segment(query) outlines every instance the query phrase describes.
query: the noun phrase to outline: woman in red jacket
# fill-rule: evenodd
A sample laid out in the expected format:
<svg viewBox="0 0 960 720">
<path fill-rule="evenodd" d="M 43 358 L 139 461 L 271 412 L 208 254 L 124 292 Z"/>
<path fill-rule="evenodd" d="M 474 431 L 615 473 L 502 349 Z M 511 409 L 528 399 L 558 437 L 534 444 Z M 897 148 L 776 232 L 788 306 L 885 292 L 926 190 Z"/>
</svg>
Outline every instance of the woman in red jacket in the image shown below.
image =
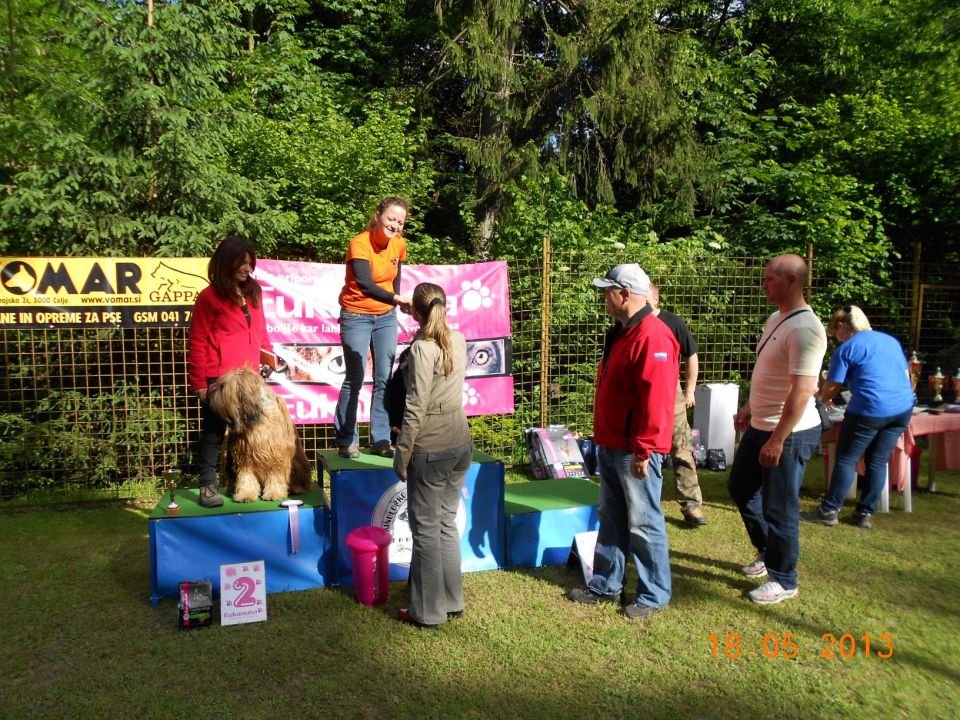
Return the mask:
<svg viewBox="0 0 960 720">
<path fill-rule="evenodd" d="M 260 349 L 270 350 L 262 304 L 262 288 L 251 275 L 256 265 L 255 253 L 245 240 L 233 235 L 229 235 L 222 240 L 209 261 L 208 270 L 209 287 L 199 293 L 192 312 L 188 351 L 188 372 L 190 389 L 201 399 L 201 426 L 194 450 L 195 456 L 194 465 L 199 476 L 200 504 L 205 507 L 218 507 L 224 503 L 217 484 L 217 466 L 225 429 L 224 421 L 211 411 L 206 400 L 208 387 L 224 374 L 246 365 L 256 369 L 260 367 Z"/>
</svg>

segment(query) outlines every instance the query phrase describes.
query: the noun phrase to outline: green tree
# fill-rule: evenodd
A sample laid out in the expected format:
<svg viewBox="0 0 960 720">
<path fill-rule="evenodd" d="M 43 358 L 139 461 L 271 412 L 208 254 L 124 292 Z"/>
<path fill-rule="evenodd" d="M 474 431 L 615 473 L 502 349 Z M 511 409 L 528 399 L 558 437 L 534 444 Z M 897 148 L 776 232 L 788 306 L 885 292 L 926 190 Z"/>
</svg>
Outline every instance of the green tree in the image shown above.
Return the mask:
<svg viewBox="0 0 960 720">
<path fill-rule="evenodd" d="M 378 199 L 391 194 L 409 198 L 414 206 L 406 234 L 417 239 L 410 252 L 417 261 L 438 258 L 440 246 L 423 232 L 420 210 L 428 203 L 433 180 L 431 165 L 418 159 L 425 139 L 411 124 L 412 107 L 380 91 L 367 94 L 367 102 L 379 109 L 358 119 L 349 117 L 326 89 L 315 85 L 311 100 L 293 112 L 258 116 L 232 138 L 232 157 L 238 171 L 248 178 L 270 180 L 277 184 L 277 205 L 293 218 L 290 231 L 279 248 L 281 256 L 330 260 L 343 257 L 348 239 L 363 230 Z"/>
<path fill-rule="evenodd" d="M 226 143 L 242 114 L 230 105 L 223 91 L 243 42 L 238 5 L 205 1 L 156 5 L 149 25 L 145 7 L 120 1 L 113 2 L 73 2 L 58 16 L 58 5 L 46 9 L 54 18 L 45 25 L 23 13 L 10 14 L 14 29 L 11 54 L 21 60 L 12 71 L 15 81 L 6 83 L 0 129 L 3 138 L 4 194 L 0 204 L 0 242 L 5 253 L 133 254 L 182 255 L 206 253 L 226 230 L 236 230 L 254 238 L 267 251 L 289 227 L 290 217 L 271 208 L 274 188 L 231 171 Z M 57 35 L 65 48 L 30 57 L 18 40 L 37 32 Z M 23 75 L 31 82 L 21 85 L 16 79 Z"/>
<path fill-rule="evenodd" d="M 466 224 L 474 233 L 473 248 L 479 258 L 489 258 L 502 211 L 504 184 L 526 172 L 535 172 L 540 136 L 525 124 L 525 107 L 531 91 L 531 77 L 541 63 L 523 42 L 534 6 L 524 0 L 479 0 L 471 3 L 441 2 L 436 7 L 439 29 L 444 49 L 436 59 L 423 101 L 426 112 L 435 113 L 443 134 L 438 144 L 448 150 L 449 170 L 453 177 L 466 166 L 472 172 L 474 184 L 464 199 L 464 208 L 473 214 Z M 454 179 L 454 186 L 463 184 Z"/>
<path fill-rule="evenodd" d="M 499 1 L 439 5 L 439 23 L 446 44 L 434 67 L 427 104 L 435 113 L 441 132 L 439 144 L 460 153 L 450 155 L 451 174 L 466 166 L 475 178 L 475 193 L 471 202 L 478 254 L 489 253 L 494 235 L 511 222 L 512 211 L 505 189 L 521 177 L 534 178 L 541 168 L 558 167 L 577 195 L 589 204 L 612 205 L 629 213 L 639 209 L 651 215 L 660 214 L 664 225 L 692 219 L 702 162 L 695 130 L 695 95 L 706 88 L 696 43 L 688 35 L 666 32 L 654 22 L 654 3 L 630 3 L 619 0 L 585 0 L 576 4 Z"/>
<path fill-rule="evenodd" d="M 343 47 L 334 53 L 335 37 L 345 46 L 362 28 L 372 30 L 367 19 L 359 18 L 356 24 L 323 31 L 312 24 L 310 32 L 296 32 L 312 16 L 296 4 L 267 18 L 259 15 L 257 40 L 237 67 L 244 80 L 234 90 L 232 103 L 247 110 L 231 133 L 230 148 L 231 167 L 245 178 L 276 187 L 273 206 L 290 218 L 289 230 L 276 248 L 280 257 L 329 260 L 342 259 L 348 239 L 362 230 L 380 197 L 398 195 L 408 198 L 414 206 L 407 227 L 411 239 L 411 259 L 422 262 L 449 255 L 446 245 L 424 233 L 423 217 L 432 204 L 434 175 L 433 164 L 426 151 L 426 135 L 409 98 L 411 92 L 378 88 L 354 74 L 371 62 L 369 55 L 378 45 L 359 47 L 355 58 Z M 307 47 L 302 40 L 313 37 L 327 38 L 319 47 Z M 345 68 L 335 73 L 329 64 L 332 54 Z"/>
<path fill-rule="evenodd" d="M 810 129 L 788 159 L 816 159 L 828 173 L 853 179 L 861 188 L 860 195 L 881 213 L 883 229 L 895 251 L 906 255 L 915 241 L 923 242 L 927 256 L 955 258 L 955 238 L 960 230 L 960 172 L 960 10 L 960 6 L 948 0 L 907 0 L 895 3 L 876 0 L 763 0 L 749 4 L 742 20 L 744 36 L 756 43 L 764 43 L 778 65 L 760 105 L 772 109 L 786 102 L 803 107 Z"/>
</svg>

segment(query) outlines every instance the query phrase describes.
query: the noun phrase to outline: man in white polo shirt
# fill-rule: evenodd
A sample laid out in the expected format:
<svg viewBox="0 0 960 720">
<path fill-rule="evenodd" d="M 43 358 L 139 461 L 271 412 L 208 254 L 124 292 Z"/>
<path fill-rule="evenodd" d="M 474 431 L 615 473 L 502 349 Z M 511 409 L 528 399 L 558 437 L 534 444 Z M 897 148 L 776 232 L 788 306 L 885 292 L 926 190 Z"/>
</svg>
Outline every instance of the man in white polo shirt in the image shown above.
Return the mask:
<svg viewBox="0 0 960 720">
<path fill-rule="evenodd" d="M 827 344 L 824 326 L 803 298 L 809 269 L 799 255 L 787 254 L 774 257 L 765 268 L 763 286 L 769 301 L 779 308 L 768 320 L 758 346 L 748 401 L 734 417 L 735 429 L 743 434 L 734 459 L 728 481 L 728 491 L 739 509 L 751 542 L 757 551 L 754 561 L 741 569 L 747 576 L 759 578 L 769 575 L 769 580 L 748 594 L 758 604 L 771 604 L 798 597 L 797 566 L 799 555 L 799 493 L 807 462 L 816 450 L 820 437 L 820 420 L 813 401 Z"/>
</svg>

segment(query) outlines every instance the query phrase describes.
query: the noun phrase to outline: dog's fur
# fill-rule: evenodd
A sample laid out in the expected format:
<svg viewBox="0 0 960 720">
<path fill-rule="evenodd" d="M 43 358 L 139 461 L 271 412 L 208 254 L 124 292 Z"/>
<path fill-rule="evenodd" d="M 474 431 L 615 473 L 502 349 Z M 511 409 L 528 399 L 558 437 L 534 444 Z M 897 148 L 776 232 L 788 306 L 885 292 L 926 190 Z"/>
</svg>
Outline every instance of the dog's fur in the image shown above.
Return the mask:
<svg viewBox="0 0 960 720">
<path fill-rule="evenodd" d="M 210 408 L 225 421 L 229 429 L 229 447 L 236 470 L 236 483 L 232 498 L 238 502 L 253 502 L 262 493 L 263 500 L 280 500 L 291 494 L 299 494 L 309 491 L 311 475 L 310 465 L 285 403 L 266 384 L 263 378 L 249 367 L 224 374 L 209 388 L 207 397 Z"/>
</svg>

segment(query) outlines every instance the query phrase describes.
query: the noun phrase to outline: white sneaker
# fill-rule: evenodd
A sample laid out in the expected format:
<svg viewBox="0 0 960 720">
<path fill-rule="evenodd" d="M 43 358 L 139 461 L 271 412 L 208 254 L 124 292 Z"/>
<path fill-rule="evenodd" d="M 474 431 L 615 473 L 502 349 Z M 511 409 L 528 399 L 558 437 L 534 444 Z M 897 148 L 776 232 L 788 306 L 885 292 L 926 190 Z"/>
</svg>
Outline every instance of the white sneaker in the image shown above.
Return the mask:
<svg viewBox="0 0 960 720">
<path fill-rule="evenodd" d="M 763 552 L 759 551 L 756 555 L 754 560 L 748 565 L 741 567 L 741 572 L 748 577 L 759 578 L 767 576 L 767 571 L 765 565 L 765 557 Z"/>
<path fill-rule="evenodd" d="M 769 581 L 748 593 L 748 595 L 753 602 L 764 605 L 778 603 L 784 600 L 795 598 L 800 594 L 798 588 L 788 589 L 784 589 L 777 581 Z"/>
</svg>

